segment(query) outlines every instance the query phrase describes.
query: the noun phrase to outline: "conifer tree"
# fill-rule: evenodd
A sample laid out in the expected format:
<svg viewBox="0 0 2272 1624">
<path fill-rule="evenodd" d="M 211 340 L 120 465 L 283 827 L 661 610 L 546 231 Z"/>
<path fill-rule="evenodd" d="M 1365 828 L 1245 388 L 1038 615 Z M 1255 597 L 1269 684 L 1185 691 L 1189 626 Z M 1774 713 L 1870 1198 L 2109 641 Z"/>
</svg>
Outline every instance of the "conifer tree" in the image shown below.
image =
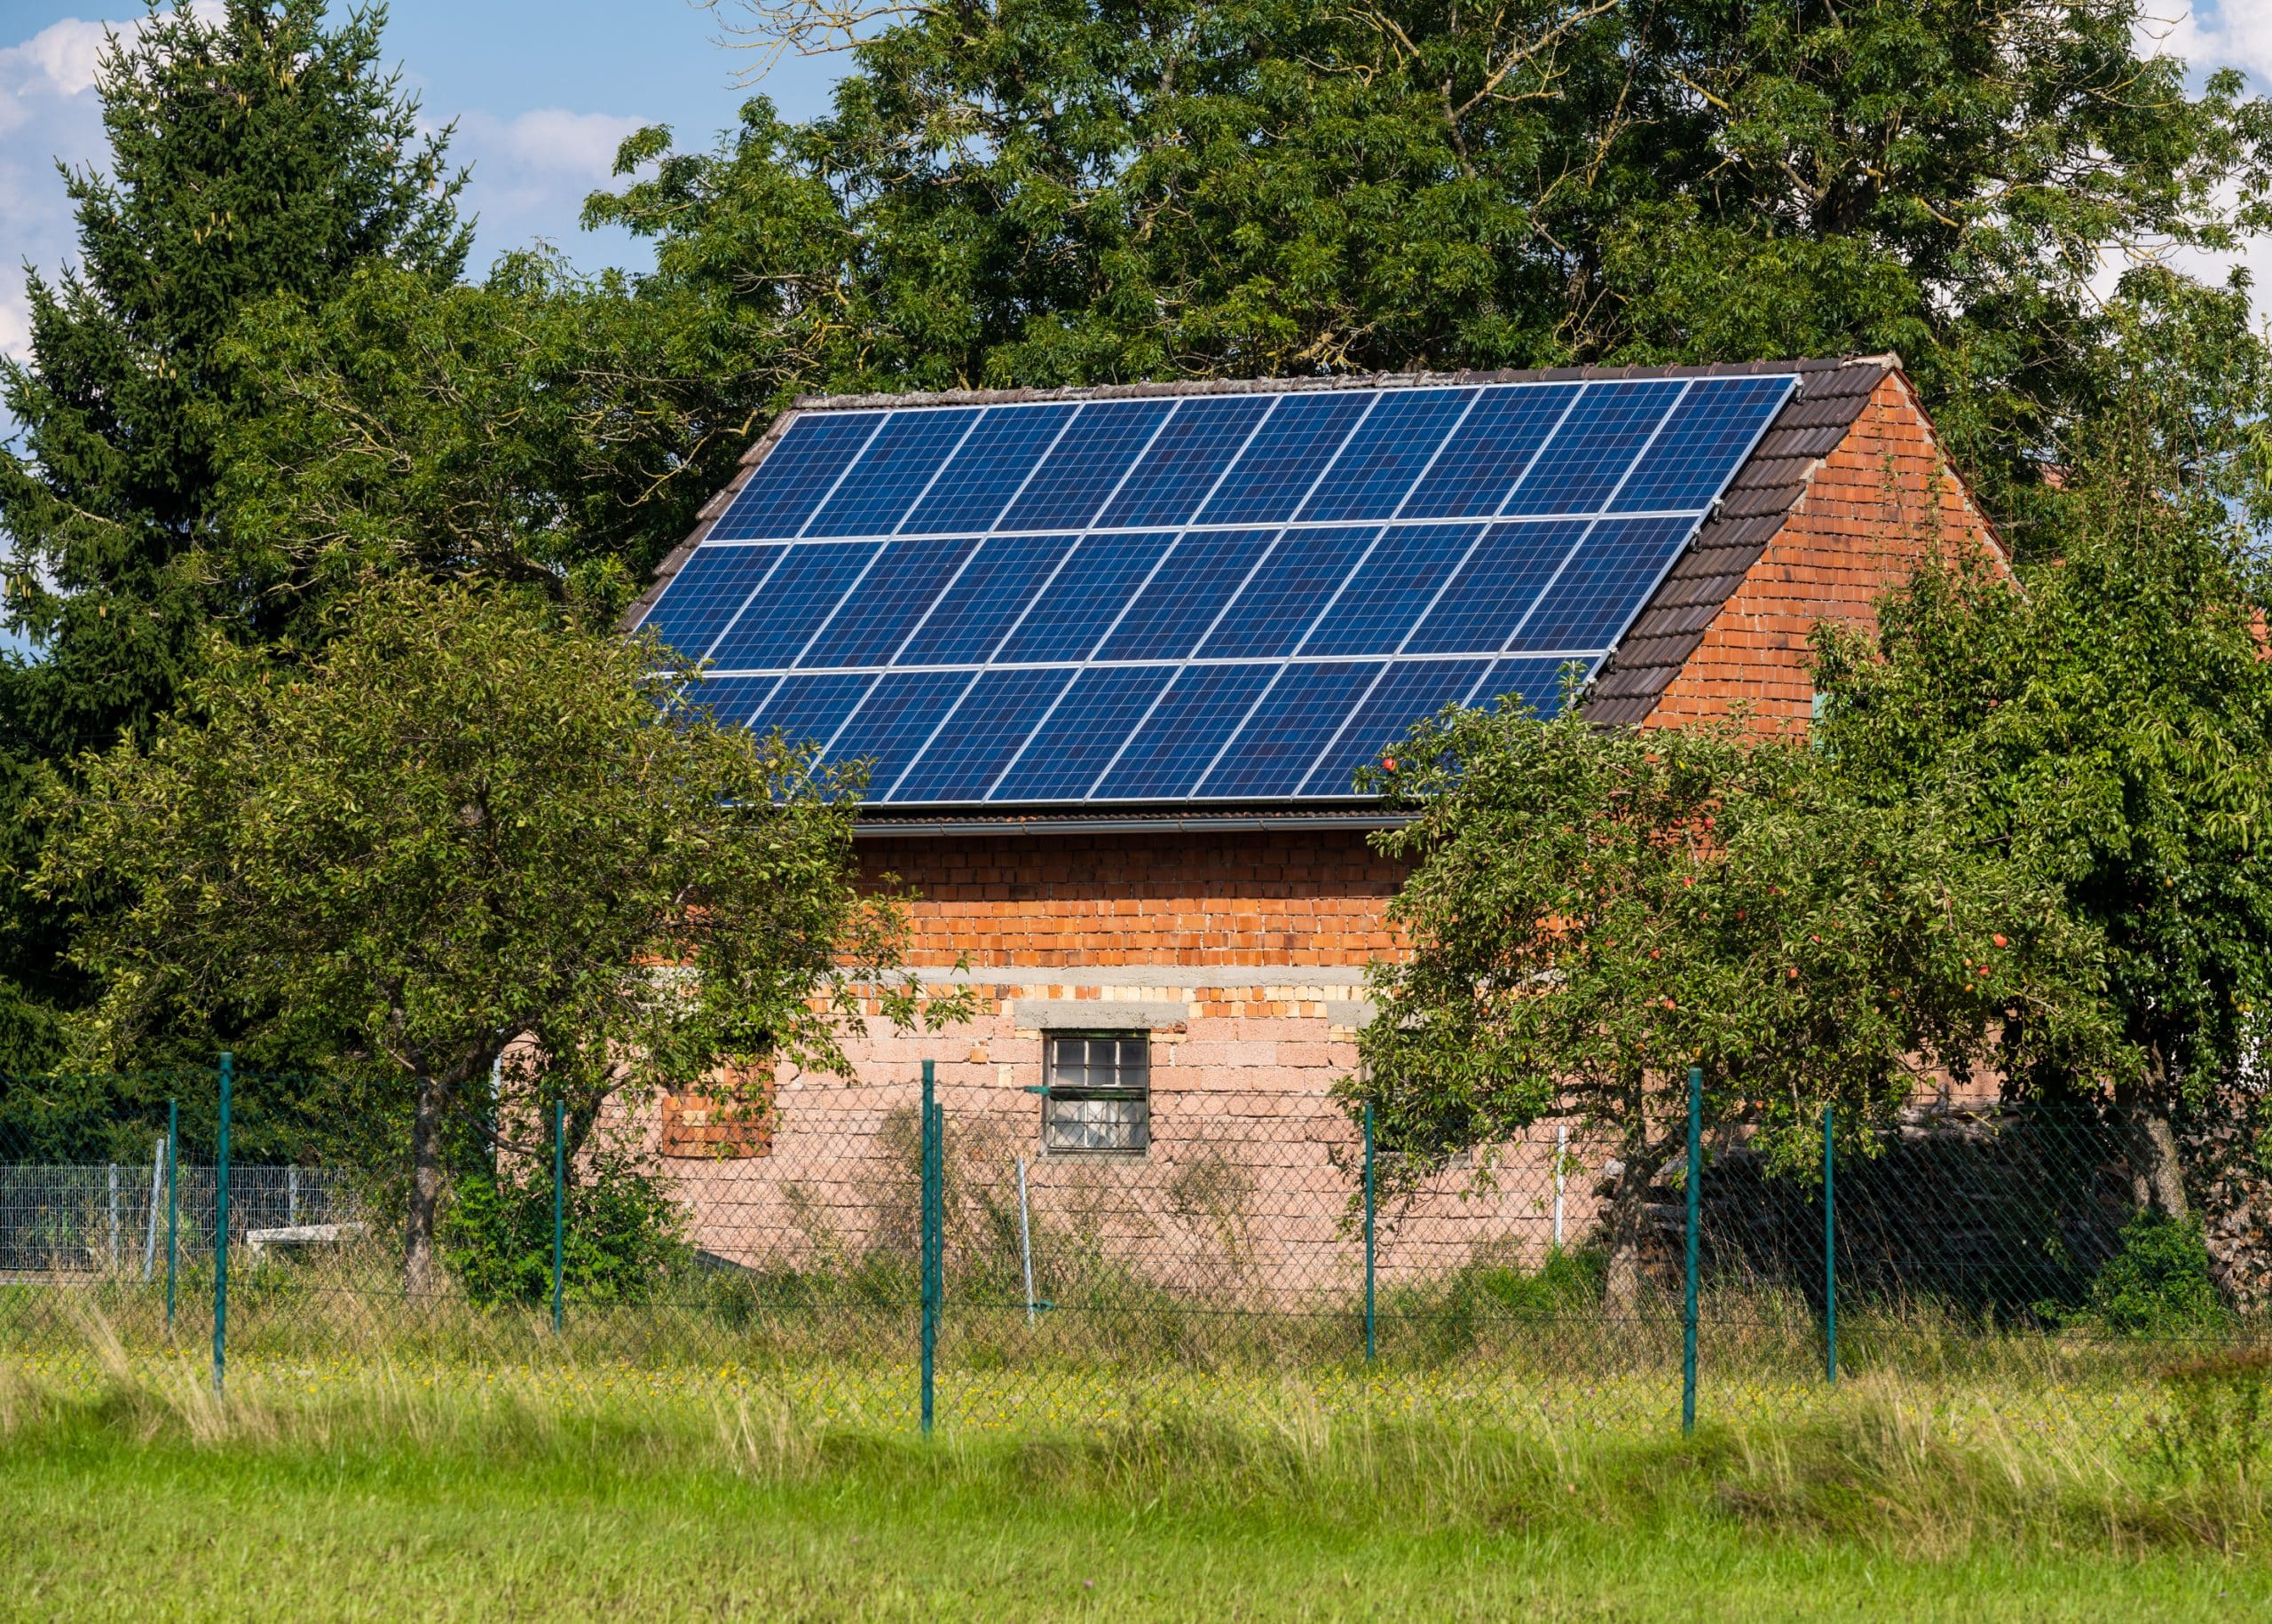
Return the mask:
<svg viewBox="0 0 2272 1624">
<path fill-rule="evenodd" d="M 446 166 L 447 132 L 421 137 L 415 102 L 379 64 L 382 7 L 327 22 L 323 0 L 231 0 L 217 15 L 152 4 L 146 21 L 106 45 L 97 79 L 111 152 L 107 168 L 65 171 L 80 237 L 76 263 L 55 280 L 29 276 L 30 356 L 0 363 L 0 400 L 20 427 L 14 445 L 0 447 L 0 525 L 9 535 L 7 622 L 34 638 L 37 658 L 0 664 L 0 862 L 21 870 L 38 836 L 20 816 L 25 767 L 148 729 L 193 671 L 208 623 L 258 636 L 258 605 L 209 564 L 218 444 L 232 421 L 258 405 L 258 387 L 225 364 L 223 342 L 245 309 L 282 292 L 322 301 L 360 265 L 387 261 L 445 284 L 457 277 L 469 242 L 455 206 L 463 177 Z M 33 911 L 13 889 L 0 908 L 0 1068 L 34 1059 L 53 1036 L 38 1006 L 69 999 L 56 918 Z"/>
</svg>

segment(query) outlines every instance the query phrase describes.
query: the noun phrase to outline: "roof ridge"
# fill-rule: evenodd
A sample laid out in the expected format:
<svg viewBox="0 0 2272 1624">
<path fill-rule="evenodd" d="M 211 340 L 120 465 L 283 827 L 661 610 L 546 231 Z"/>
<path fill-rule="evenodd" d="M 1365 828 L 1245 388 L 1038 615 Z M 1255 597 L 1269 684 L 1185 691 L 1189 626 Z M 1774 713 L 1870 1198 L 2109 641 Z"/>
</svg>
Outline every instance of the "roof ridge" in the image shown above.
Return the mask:
<svg viewBox="0 0 2272 1624">
<path fill-rule="evenodd" d="M 962 389 L 848 394 L 810 393 L 795 396 L 785 410 L 871 410 L 912 406 L 1016 404 L 1128 398 L 1398 388 L 1450 387 L 1511 382 L 1750 376 L 1789 372 L 1818 373 L 1854 366 L 1900 367 L 1898 355 L 1876 355 L 1792 359 L 1732 363 L 1613 366 L 1586 365 L 1550 368 L 1353 373 L 1303 377 L 1186 379 L 1047 388 Z"/>
</svg>

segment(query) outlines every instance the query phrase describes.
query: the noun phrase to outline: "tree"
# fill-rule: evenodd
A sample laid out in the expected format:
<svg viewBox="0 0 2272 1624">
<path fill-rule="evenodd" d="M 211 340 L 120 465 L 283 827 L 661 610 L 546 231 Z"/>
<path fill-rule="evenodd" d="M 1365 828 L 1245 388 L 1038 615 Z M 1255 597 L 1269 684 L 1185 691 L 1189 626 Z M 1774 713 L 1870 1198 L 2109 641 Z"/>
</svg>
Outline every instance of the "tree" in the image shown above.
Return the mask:
<svg viewBox="0 0 2272 1624">
<path fill-rule="evenodd" d="M 1488 1152 L 1541 1118 L 1569 1115 L 1609 1140 L 1620 1165 L 1607 1220 L 1612 1297 L 1635 1297 L 1645 1194 L 1684 1137 L 1687 1068 L 1701 1066 L 1712 1120 L 1747 1123 L 1777 1163 L 1805 1166 L 1818 1152 L 1821 1108 L 1834 1104 L 1860 1144 L 1937 1068 L 1962 1077 L 1982 1064 L 2072 1063 L 2096 1052 L 2094 944 L 2025 874 L 1951 843 L 1931 808 L 1865 805 L 1846 795 L 1821 758 L 1790 738 L 1750 739 L 1736 726 L 1662 731 L 1597 729 L 1570 705 L 1550 721 L 1504 702 L 1493 709 L 1452 709 L 1416 725 L 1370 775 L 1410 822 L 1374 837 L 1379 850 L 1415 864 L 1389 911 L 1408 950 L 1368 972 L 1378 1011 L 1359 1038 L 1363 1070 L 1344 1092 L 1375 1108 L 1378 1143 L 1400 1152 L 1391 1179 L 1408 1186 L 1466 1148 Z"/>
<path fill-rule="evenodd" d="M 2037 463 L 2077 423 L 2103 411 L 2102 266 L 2178 243 L 2222 248 L 2263 226 L 2272 113 L 2228 73 L 2189 90 L 2181 62 L 2140 47 L 2136 0 L 1535 0 L 1482 8 L 1398 3 L 1333 8 L 1270 0 L 994 0 L 953 4 L 753 0 L 727 9 L 767 43 L 852 51 L 831 116 L 789 125 L 759 100 L 714 154 L 676 154 L 659 130 L 627 143 L 620 172 L 657 168 L 588 211 L 656 238 L 659 276 L 699 296 L 743 353 L 826 387 L 1026 385 L 1437 367 L 1727 360 L 1898 349 L 1980 487 L 2000 512 L 2047 499 Z"/>
<path fill-rule="evenodd" d="M 1818 682 L 1828 698 L 1818 737 L 1858 794 L 1883 808 L 1925 797 L 1939 808 L 1952 842 L 2031 872 L 2105 945 L 2105 1019 L 2121 1040 L 2104 1073 L 2075 1077 L 2055 1067 L 2016 1067 L 2013 1085 L 2042 1093 L 2107 1084 L 2129 1125 L 2139 1201 L 2177 1218 L 2189 1209 L 2171 1119 L 2244 1085 L 2260 1057 L 2272 993 L 2272 664 L 2267 658 L 2262 556 L 2240 516 L 2262 502 L 2260 430 L 2214 400 L 2209 368 L 2175 395 L 2162 387 L 2186 370 L 2164 359 L 2131 372 L 2126 419 L 2110 426 L 2074 477 L 2075 516 L 2061 556 L 2011 580 L 1972 571 L 1927 571 L 1882 609 L 1876 639 L 1820 632 Z M 2182 331 L 2141 334 L 2139 343 L 2157 346 Z M 2255 496 L 2244 490 L 2252 461 L 2259 469 Z"/>
<path fill-rule="evenodd" d="M 97 81 L 112 152 L 108 169 L 66 173 L 80 229 L 79 263 L 56 283 L 31 274 L 29 359 L 0 360 L 0 401 L 20 427 L 20 448 L 0 448 L 0 528 L 9 535 L 5 614 L 37 641 L 39 658 L 1 663 L 0 816 L 18 853 L 38 839 L 8 787 L 20 768 L 110 742 L 165 713 L 201 658 L 213 623 L 239 636 L 262 635 L 258 599 L 214 572 L 205 551 L 214 532 L 217 444 L 232 421 L 261 403 L 264 384 L 226 364 L 222 343 L 243 310 L 281 291 L 324 301 L 361 264 L 390 262 L 439 288 L 457 276 L 469 240 L 454 207 L 463 177 L 446 168 L 446 133 L 420 137 L 417 105 L 376 68 L 381 8 L 327 28 L 322 0 L 232 0 L 217 11 L 152 4 L 146 25 L 106 45 Z M 0 934 L 0 974 L 50 1005 L 75 1003 L 81 989 L 59 982 L 60 924 L 13 898 Z"/>
<path fill-rule="evenodd" d="M 868 998 L 900 1025 L 959 1018 L 958 1001 L 931 1002 L 897 966 L 904 920 L 893 899 L 857 891 L 848 847 L 859 782 L 781 744 L 715 724 L 651 643 L 567 627 L 496 591 L 403 579 L 343 600 L 324 650 L 294 670 L 217 643 L 187 711 L 163 722 L 151 740 L 83 759 L 42 801 L 55 826 L 36 879 L 44 895 L 69 899 L 100 881 L 122 887 L 130 904 L 79 918 L 78 960 L 103 986 L 102 1022 L 121 1052 L 149 1024 L 189 1016 L 239 1026 L 251 1049 L 314 1054 L 388 1083 L 410 1116 L 406 1271 L 414 1290 L 430 1287 L 447 1133 L 486 1099 L 484 1084 L 501 1060 L 509 1122 L 563 1097 L 579 1144 L 612 1101 L 635 1107 L 662 1086 L 694 1087 L 722 1066 L 845 1067 L 838 1033 Z"/>
<path fill-rule="evenodd" d="M 264 383 L 262 406 L 224 436 L 216 553 L 272 625 L 312 635 L 331 595 L 379 572 L 504 583 L 608 619 L 631 599 L 729 472 L 755 427 L 748 413 L 729 418 L 698 358 L 680 354 L 660 292 L 614 275 L 580 280 L 553 256 L 509 255 L 482 285 L 435 289 L 416 273 L 383 264 L 364 267 L 325 304 L 284 296 L 249 311 L 223 350 L 229 363 Z"/>
</svg>

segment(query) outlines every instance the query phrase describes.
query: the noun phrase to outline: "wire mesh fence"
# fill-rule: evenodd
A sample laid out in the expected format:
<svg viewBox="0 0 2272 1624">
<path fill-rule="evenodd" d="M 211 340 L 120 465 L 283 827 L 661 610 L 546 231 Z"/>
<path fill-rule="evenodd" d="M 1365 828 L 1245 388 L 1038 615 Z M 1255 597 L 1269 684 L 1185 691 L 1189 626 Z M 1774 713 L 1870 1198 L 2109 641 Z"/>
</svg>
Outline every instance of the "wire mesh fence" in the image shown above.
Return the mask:
<svg viewBox="0 0 2272 1624">
<path fill-rule="evenodd" d="M 1139 1131 L 1054 1134 L 1048 1097 L 918 1075 L 884 1082 L 803 1078 L 753 1112 L 689 1094 L 619 1112 L 573 1143 L 557 1111 L 453 1180 L 429 1289 L 407 1286 L 398 1170 L 240 1163 L 160 1131 L 141 1163 L 52 1161 L 33 1134 L 0 1141 L 0 1352 L 66 1376 L 98 1369 L 97 1344 L 130 1357 L 211 1346 L 216 1368 L 384 1360 L 644 1370 L 696 1384 L 721 1368 L 765 1373 L 816 1417 L 886 1427 L 1090 1427 L 1284 1391 L 1381 1414 L 1630 1430 L 1803 1412 L 1858 1379 L 1907 1382 L 1952 1429 L 2104 1433 L 2135 1424 L 2171 1364 L 2261 1339 L 2265 1319 L 2216 1279 L 2197 1225 L 2145 1207 L 2129 1136 L 2098 1106 L 1941 1109 L 1823 1134 L 1819 1156 L 1775 1158 L 1748 1122 L 1698 1120 L 1693 1153 L 1630 1169 L 1602 1125 L 1553 1120 L 1410 1178 L 1362 1116 L 1320 1095 L 1150 1095 Z"/>
</svg>

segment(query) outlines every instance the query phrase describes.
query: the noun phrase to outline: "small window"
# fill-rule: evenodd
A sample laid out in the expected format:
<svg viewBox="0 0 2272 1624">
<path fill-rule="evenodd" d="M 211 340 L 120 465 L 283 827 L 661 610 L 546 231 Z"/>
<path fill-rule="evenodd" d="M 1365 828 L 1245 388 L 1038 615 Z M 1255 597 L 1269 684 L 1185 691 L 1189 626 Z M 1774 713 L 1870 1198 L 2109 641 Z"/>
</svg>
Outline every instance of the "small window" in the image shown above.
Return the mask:
<svg viewBox="0 0 2272 1624">
<path fill-rule="evenodd" d="M 1140 1033 L 1052 1034 L 1047 1040 L 1046 1090 L 1043 1103 L 1043 1147 L 1045 1151 L 1142 1153 L 1148 1147 L 1148 1037 Z"/>
</svg>

